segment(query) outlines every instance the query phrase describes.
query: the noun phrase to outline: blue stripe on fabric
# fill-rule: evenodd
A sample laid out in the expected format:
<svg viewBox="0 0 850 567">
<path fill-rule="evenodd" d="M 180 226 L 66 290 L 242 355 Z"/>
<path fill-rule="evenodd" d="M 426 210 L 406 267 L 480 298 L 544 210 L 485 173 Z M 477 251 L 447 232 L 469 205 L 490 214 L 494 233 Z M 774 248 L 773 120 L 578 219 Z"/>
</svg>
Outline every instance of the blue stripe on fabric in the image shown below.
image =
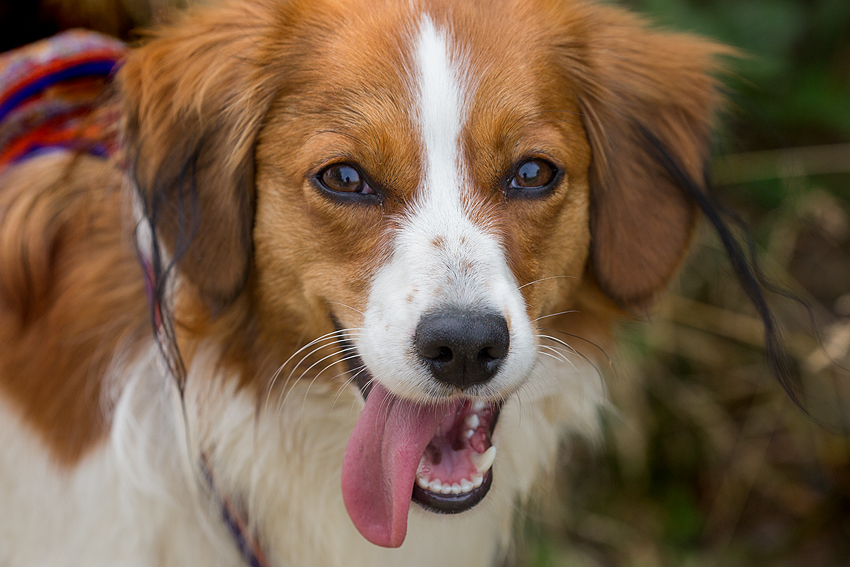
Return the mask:
<svg viewBox="0 0 850 567">
<path fill-rule="evenodd" d="M 104 59 L 100 60 L 88 61 L 60 69 L 25 85 L 16 92 L 12 93 L 4 102 L 0 103 L 0 122 L 16 107 L 27 99 L 41 92 L 48 87 L 60 82 L 84 77 L 101 76 L 108 77 L 116 65 L 117 59 Z"/>
</svg>

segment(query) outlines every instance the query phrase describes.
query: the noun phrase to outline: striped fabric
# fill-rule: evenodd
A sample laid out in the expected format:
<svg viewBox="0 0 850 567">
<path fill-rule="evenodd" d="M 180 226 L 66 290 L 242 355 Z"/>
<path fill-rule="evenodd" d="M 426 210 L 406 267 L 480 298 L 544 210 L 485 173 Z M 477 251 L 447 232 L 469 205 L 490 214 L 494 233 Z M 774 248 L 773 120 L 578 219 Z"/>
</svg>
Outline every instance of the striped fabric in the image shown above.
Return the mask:
<svg viewBox="0 0 850 567">
<path fill-rule="evenodd" d="M 104 100 L 104 91 L 115 68 L 127 49 L 120 41 L 93 32 L 72 30 L 16 50 L 0 54 L 0 168 L 39 153 L 61 149 L 85 152 L 104 157 L 111 155 L 116 148 L 116 117 L 114 111 L 106 107 L 101 108 L 97 105 Z"/>
</svg>

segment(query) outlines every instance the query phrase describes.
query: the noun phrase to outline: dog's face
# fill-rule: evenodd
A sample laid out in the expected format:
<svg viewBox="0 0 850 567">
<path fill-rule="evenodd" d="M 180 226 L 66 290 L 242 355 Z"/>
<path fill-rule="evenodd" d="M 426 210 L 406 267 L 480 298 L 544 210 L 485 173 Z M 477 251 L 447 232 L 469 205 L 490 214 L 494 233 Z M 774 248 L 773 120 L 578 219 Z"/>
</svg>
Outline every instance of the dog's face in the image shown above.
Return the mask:
<svg viewBox="0 0 850 567">
<path fill-rule="evenodd" d="M 538 319 L 578 307 L 583 289 L 600 289 L 613 307 L 642 308 L 670 280 L 685 251 L 694 220 L 694 209 L 654 160 L 656 150 L 673 157 L 685 173 L 699 178 L 707 153 L 708 131 L 715 95 L 710 72 L 715 46 L 691 38 L 647 31 L 640 22 L 618 11 L 567 1 L 445 2 L 267 2 L 228 5 L 174 28 L 130 57 L 120 76 L 125 103 L 128 156 L 142 195 L 166 244 L 181 247 L 181 197 L 191 185 L 199 193 L 200 221 L 182 264 L 182 275 L 217 314 L 239 301 L 270 345 L 277 335 L 312 340 L 336 328 L 344 338 L 341 351 L 366 402 L 343 463 L 343 494 L 353 523 L 372 542 L 393 547 L 402 544 L 410 498 L 438 512 L 463 512 L 483 500 L 492 482 L 493 439 L 501 404 L 533 377 L 541 352 Z"/>
<path fill-rule="evenodd" d="M 486 41 L 481 45 L 453 29 L 445 14 L 414 11 L 376 22 L 354 18 L 311 50 L 299 66 L 300 82 L 275 102 L 257 142 L 255 256 L 261 303 L 274 304 L 287 277 L 307 293 L 311 307 L 335 319 L 362 362 L 351 366 L 359 384 L 372 390 L 360 427 L 354 432 L 344 468 L 343 485 L 350 514 L 367 538 L 386 545 L 401 544 L 414 472 L 416 477 L 415 499 L 441 511 L 460 512 L 480 502 L 490 487 L 491 433 L 498 417 L 498 405 L 528 379 L 537 358 L 534 320 L 568 297 L 583 273 L 589 245 L 588 143 L 582 127 L 578 103 L 565 80 L 547 71 L 555 64 L 551 54 L 527 45 Z M 435 435 L 436 420 L 424 425 L 404 403 L 377 411 L 397 398 L 440 407 L 444 432 Z M 498 37 L 543 33 L 510 25 L 485 28 Z M 407 433 L 382 444 L 375 433 L 377 428 Z M 405 451 L 402 462 L 383 462 L 381 453 Z M 477 411 L 465 399 L 485 402 Z"/>
<path fill-rule="evenodd" d="M 257 206 L 254 235 L 257 277 L 264 304 L 277 301 L 284 278 L 295 278 L 307 295 L 311 312 L 320 303 L 345 329 L 353 329 L 351 340 L 376 382 L 400 396 L 425 400 L 462 393 L 497 400 L 511 393 L 527 377 L 534 360 L 535 340 L 531 320 L 554 309 L 575 288 L 584 270 L 590 240 L 588 178 L 590 151 L 578 103 L 565 79 L 551 72 L 553 56 L 531 46 L 475 42 L 426 12 L 414 11 L 376 22 L 354 18 L 335 35 L 312 47 L 299 63 L 300 82 L 276 100 L 257 141 Z M 439 345 L 440 337 L 451 340 L 481 342 L 476 352 L 441 361 L 463 345 Z M 515 36 L 519 30 L 489 26 L 495 36 Z"/>
</svg>

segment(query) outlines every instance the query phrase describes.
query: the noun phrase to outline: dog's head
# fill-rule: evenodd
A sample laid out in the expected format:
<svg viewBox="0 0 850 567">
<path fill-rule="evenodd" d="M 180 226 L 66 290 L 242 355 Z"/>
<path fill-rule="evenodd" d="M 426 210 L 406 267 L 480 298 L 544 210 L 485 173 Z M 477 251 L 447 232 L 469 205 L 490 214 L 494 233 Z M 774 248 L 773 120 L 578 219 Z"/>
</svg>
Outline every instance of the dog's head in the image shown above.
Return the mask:
<svg viewBox="0 0 850 567">
<path fill-rule="evenodd" d="M 350 516 L 367 539 L 384 546 L 402 544 L 411 497 L 437 511 L 462 512 L 484 499 L 492 480 L 492 436 L 501 404 L 530 379 L 540 356 L 539 318 L 576 308 L 587 290 L 600 290 L 610 304 L 624 310 L 642 310 L 672 278 L 685 252 L 695 220 L 695 207 L 655 160 L 659 148 L 693 178 L 700 179 L 708 156 L 711 116 L 718 97 L 711 74 L 719 47 L 700 39 L 649 30 L 641 20 L 617 10 L 570 0 L 475 2 L 261 1 L 234 3 L 190 16 L 132 54 L 118 76 L 125 113 L 126 157 L 152 222 L 178 261 L 184 279 L 217 315 L 239 299 L 268 345 L 276 333 L 310 340 L 336 328 L 366 402 L 344 458 L 343 491 Z"/>
</svg>

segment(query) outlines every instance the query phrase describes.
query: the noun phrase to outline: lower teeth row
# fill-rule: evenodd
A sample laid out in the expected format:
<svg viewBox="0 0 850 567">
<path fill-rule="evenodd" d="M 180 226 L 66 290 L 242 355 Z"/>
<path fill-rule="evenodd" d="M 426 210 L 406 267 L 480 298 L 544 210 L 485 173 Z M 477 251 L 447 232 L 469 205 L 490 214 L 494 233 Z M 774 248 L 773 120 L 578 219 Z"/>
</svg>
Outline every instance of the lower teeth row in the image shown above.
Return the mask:
<svg viewBox="0 0 850 567">
<path fill-rule="evenodd" d="M 417 484 L 423 489 L 436 493 L 447 494 L 455 494 L 466 493 L 480 486 L 483 481 L 483 476 L 491 467 L 494 461 L 496 453 L 496 446 L 490 446 L 488 450 L 481 454 L 476 453 L 472 455 L 472 460 L 477 470 L 470 479 L 461 479 L 459 482 L 443 484 L 439 479 L 432 480 L 427 476 L 417 471 L 416 480 Z M 424 465 L 424 455 L 420 463 L 420 467 Z"/>
<path fill-rule="evenodd" d="M 475 473 L 470 480 L 462 479 L 459 483 L 443 484 L 439 479 L 431 480 L 426 477 L 417 476 L 416 481 L 421 488 L 432 492 L 444 494 L 456 494 L 467 493 L 480 486 L 483 482 L 483 475 L 479 473 Z"/>
</svg>

